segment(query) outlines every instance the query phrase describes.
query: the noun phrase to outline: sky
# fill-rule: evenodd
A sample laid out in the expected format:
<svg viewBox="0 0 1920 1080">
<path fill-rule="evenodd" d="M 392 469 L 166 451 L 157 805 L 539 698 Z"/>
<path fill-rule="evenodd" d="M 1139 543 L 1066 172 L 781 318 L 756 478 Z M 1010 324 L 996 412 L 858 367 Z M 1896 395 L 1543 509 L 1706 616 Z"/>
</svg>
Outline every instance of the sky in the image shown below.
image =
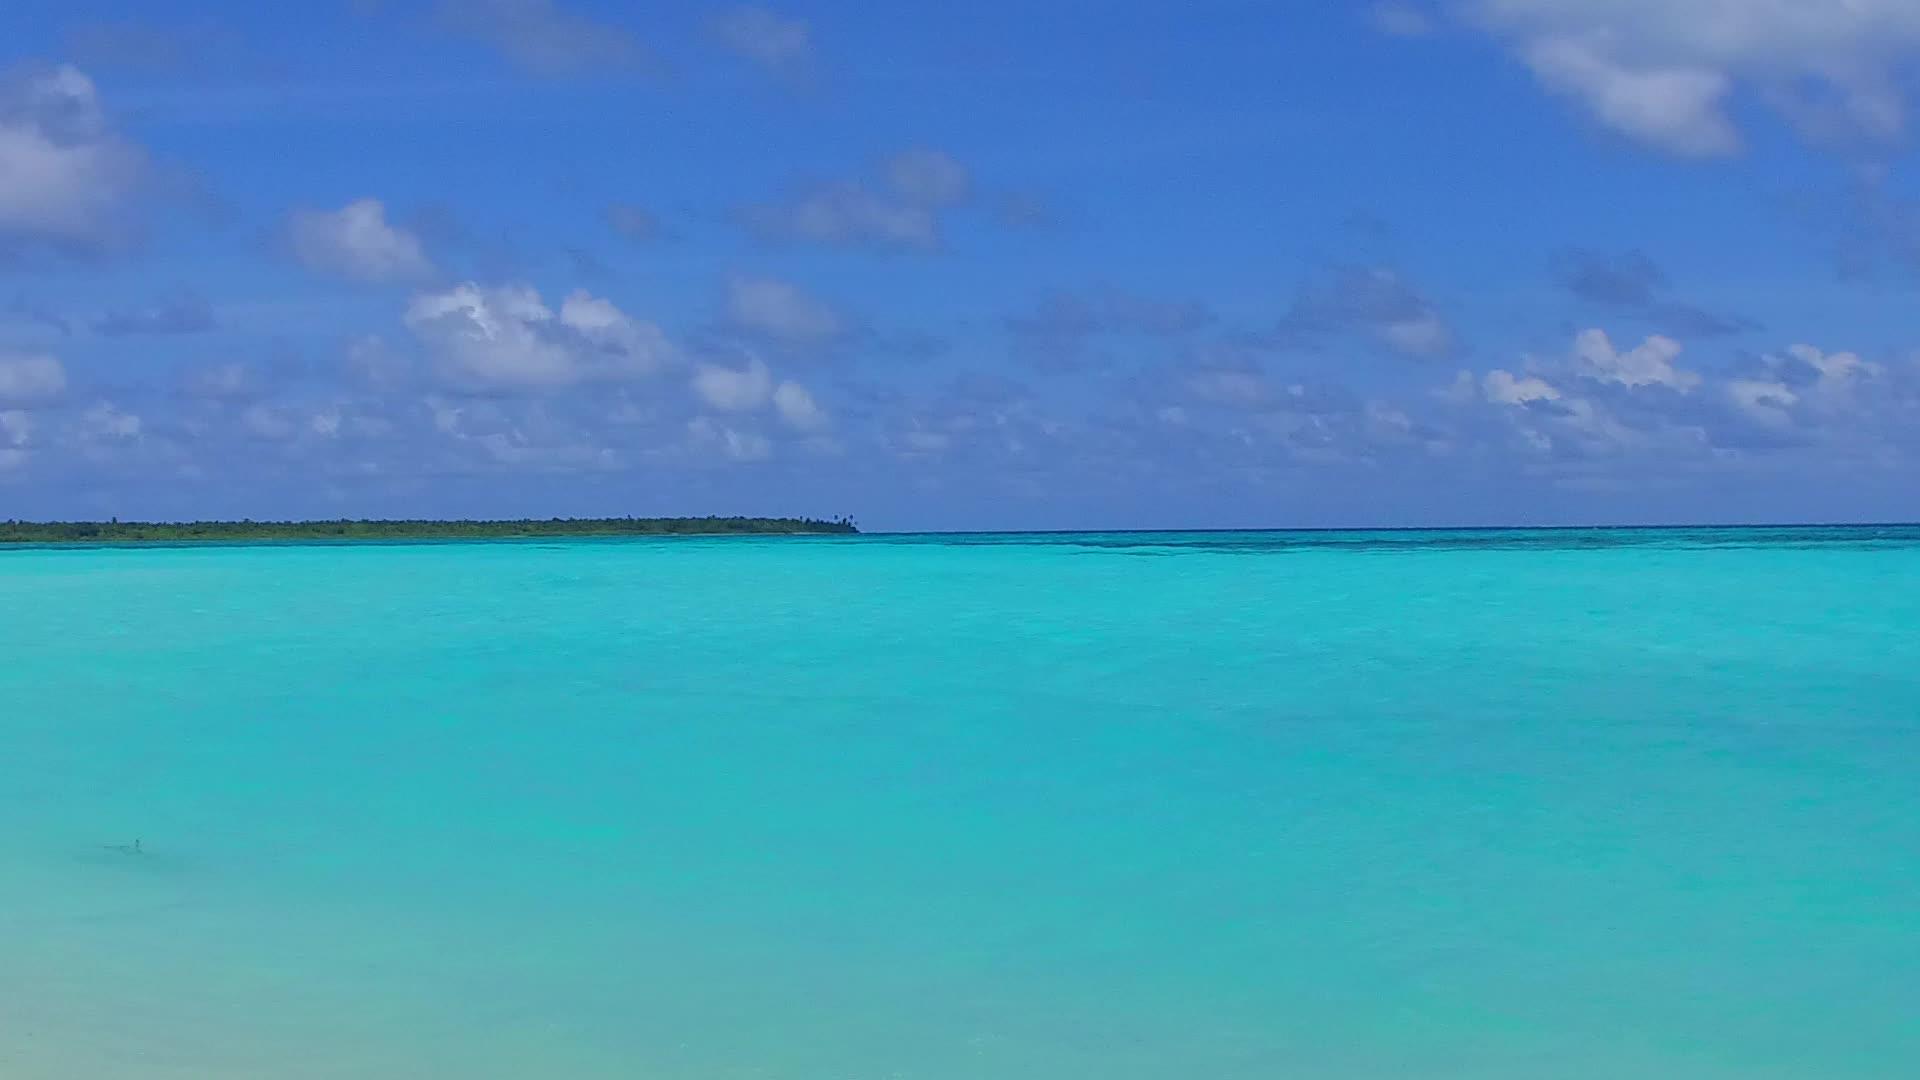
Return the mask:
<svg viewBox="0 0 1920 1080">
<path fill-rule="evenodd" d="M 1916 520 L 1920 510 L 1920 197 L 1913 154 L 1920 6 L 1910 0 L 1024 0 L 630 4 L 592 0 L 318 0 L 303 4 L 8 1 L 0 43 L 0 518 L 119 519 L 847 514 L 876 529 L 1296 527 Z"/>
</svg>

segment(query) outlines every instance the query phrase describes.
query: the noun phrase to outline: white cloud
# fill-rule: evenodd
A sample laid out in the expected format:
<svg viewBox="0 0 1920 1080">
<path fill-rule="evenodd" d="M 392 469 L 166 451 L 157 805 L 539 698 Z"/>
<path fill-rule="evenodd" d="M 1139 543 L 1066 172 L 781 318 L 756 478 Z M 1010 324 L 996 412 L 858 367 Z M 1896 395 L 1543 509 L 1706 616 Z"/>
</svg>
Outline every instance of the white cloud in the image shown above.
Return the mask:
<svg viewBox="0 0 1920 1080">
<path fill-rule="evenodd" d="M 1006 324 L 1013 332 L 1054 345 L 1074 346 L 1090 335 L 1128 333 L 1159 336 L 1179 336 L 1205 327 L 1217 318 L 1211 308 L 1199 301 L 1148 296 L 1121 290 L 1104 288 L 1090 292 L 1054 291 L 1045 295 L 1030 309 L 1007 317 Z"/>
<path fill-rule="evenodd" d="M 1417 426 L 1413 419 L 1402 410 L 1377 401 L 1369 401 L 1363 411 L 1364 424 L 1368 435 L 1376 442 L 1405 440 L 1413 437 Z"/>
<path fill-rule="evenodd" d="M 1886 369 L 1851 352 L 1828 353 L 1811 345 L 1795 344 L 1784 350 L 1785 356 L 1762 356 L 1760 364 L 1763 373 L 1729 381 L 1724 390 L 1741 412 L 1770 426 L 1785 427 L 1801 423 L 1815 427 L 1827 422 L 1845 424 L 1862 417 L 1877 398 L 1884 398 L 1890 387 L 1880 381 Z"/>
<path fill-rule="evenodd" d="M 22 410 L 0 410 L 0 437 L 4 437 L 4 441 L 15 447 L 23 447 L 30 443 L 35 425 L 32 415 Z"/>
<path fill-rule="evenodd" d="M 1191 394 L 1200 400 L 1215 404 L 1244 408 L 1254 407 L 1267 401 L 1271 391 L 1264 376 L 1256 371 L 1225 369 L 1213 369 L 1196 372 L 1186 379 L 1186 387 Z"/>
<path fill-rule="evenodd" d="M 728 282 L 727 317 L 734 325 L 779 340 L 798 343 L 815 343 L 839 337 L 845 330 L 844 320 L 833 308 L 789 283 L 768 278 L 736 277 Z"/>
<path fill-rule="evenodd" d="M 689 440 L 696 449 L 714 453 L 733 461 L 756 461 L 768 458 L 772 450 L 770 439 L 756 433 L 738 430 L 718 423 L 705 416 L 699 416 L 689 421 L 687 427 Z"/>
<path fill-rule="evenodd" d="M 110 130 L 91 79 L 74 67 L 62 66 L 47 68 L 27 68 L 0 75 L 0 242 L 21 241 L 79 250 L 110 248 L 123 241 L 128 211 L 149 170 L 145 153 Z"/>
<path fill-rule="evenodd" d="M 801 432 L 816 432 L 830 426 L 830 419 L 826 412 L 819 406 L 809 391 L 799 384 L 790 380 L 782 382 L 774 391 L 772 398 L 773 404 L 781 419 L 794 429 Z"/>
<path fill-rule="evenodd" d="M 367 335 L 352 341 L 346 348 L 344 359 L 346 369 L 357 380 L 374 387 L 390 388 L 405 383 L 412 373 L 412 365 L 408 357 L 392 347 L 378 335 Z"/>
<path fill-rule="evenodd" d="M 1656 455 L 1671 463 L 1699 467 L 1816 447 L 1860 461 L 1890 462 L 1910 445 L 1920 380 L 1850 352 L 1830 352 L 1808 345 L 1793 345 L 1776 354 L 1738 357 L 1728 374 L 1689 371 L 1676 366 L 1680 345 L 1655 334 L 1631 350 L 1617 350 L 1600 330 L 1589 330 L 1561 358 L 1531 359 L 1525 374 L 1496 369 L 1479 376 L 1464 373 L 1444 397 L 1462 406 L 1482 399 L 1497 406 L 1500 425 L 1519 437 L 1520 448 L 1563 465 L 1618 455 Z M 1664 388 L 1674 393 L 1647 393 L 1647 388 Z"/>
<path fill-rule="evenodd" d="M 444 438 L 446 445 L 469 455 L 459 468 L 504 466 L 521 471 L 561 473 L 604 471 L 621 467 L 622 457 L 614 447 L 604 445 L 597 432 L 579 423 L 575 411 L 544 398 L 469 398 L 456 401 L 430 394 L 422 400 L 433 431 Z M 307 422 L 319 434 L 325 434 L 323 417 Z M 356 434 L 363 433 L 364 424 L 356 424 Z M 385 436 L 386 430 L 366 433 Z"/>
<path fill-rule="evenodd" d="M 1553 361 L 1532 360 L 1526 373 L 1494 368 L 1476 380 L 1465 372 L 1445 396 L 1457 402 L 1471 401 L 1476 385 L 1482 399 L 1496 406 L 1529 452 L 1560 457 L 1588 458 L 1654 450 L 1678 452 L 1706 450 L 1711 445 L 1691 398 L 1635 398 L 1638 404 L 1628 405 L 1620 394 L 1583 396 L 1580 388 L 1602 384 L 1634 389 L 1652 386 L 1668 387 L 1685 396 L 1704 381 L 1700 375 L 1673 366 L 1682 348 L 1673 340 L 1654 335 L 1632 350 L 1618 351 L 1604 332 L 1592 329 L 1579 333 L 1567 357 Z"/>
<path fill-rule="evenodd" d="M 1496 368 L 1480 381 L 1487 400 L 1504 408 L 1500 409 L 1528 452 L 1544 454 L 1574 454 L 1580 457 L 1606 456 L 1655 446 L 1670 440 L 1664 421 L 1642 427 L 1624 422 L 1602 402 L 1566 394 L 1536 376 L 1518 376 Z M 1551 403 L 1549 408 L 1522 408 L 1537 403 Z"/>
<path fill-rule="evenodd" d="M 770 406 L 786 426 L 800 433 L 819 433 L 831 425 L 831 418 L 805 387 L 791 380 L 777 381 L 765 363 L 754 357 L 742 369 L 713 364 L 701 364 L 695 369 L 690 385 L 695 395 L 705 406 L 724 413 L 751 413 Z"/>
<path fill-rule="evenodd" d="M 1562 396 L 1558 390 L 1541 378 L 1529 375 L 1517 376 L 1505 370 L 1495 369 L 1487 373 L 1482 380 L 1483 393 L 1490 402 L 1507 405 L 1520 405 L 1535 401 L 1556 401 Z"/>
<path fill-rule="evenodd" d="M 24 404 L 38 402 L 57 397 L 65 390 L 67 382 L 65 370 L 60 361 L 48 354 L 0 353 L 0 401 Z"/>
<path fill-rule="evenodd" d="M 1738 89 L 1749 89 L 1811 135 L 1886 139 L 1901 133 L 1905 106 L 1896 85 L 1896 70 L 1920 49 L 1920 5 L 1908 0 L 1458 0 L 1468 19 L 1507 39 L 1544 84 L 1579 100 L 1604 124 L 1645 143 L 1684 156 L 1716 156 L 1737 151 L 1741 141 L 1727 103 Z"/>
<path fill-rule="evenodd" d="M 1799 399 L 1792 389 L 1777 381 L 1748 379 L 1735 379 L 1728 382 L 1725 388 L 1728 397 L 1742 413 L 1769 426 L 1786 427 L 1792 424 L 1790 411 Z"/>
<path fill-rule="evenodd" d="M 1437 313 L 1429 310 L 1412 317 L 1386 323 L 1377 328 L 1382 340 L 1397 351 L 1416 356 L 1436 356 L 1448 352 L 1452 346 L 1452 331 Z"/>
<path fill-rule="evenodd" d="M 631 375 L 649 374 L 670 363 L 674 355 L 672 346 L 657 325 L 629 317 L 608 300 L 594 297 L 582 290 L 575 290 L 562 304 L 559 320 L 561 325 L 581 337 L 595 354 L 593 360 L 582 365 L 590 370 L 608 374 Z"/>
<path fill-rule="evenodd" d="M 269 441 L 283 441 L 291 439 L 299 433 L 299 425 L 285 410 L 262 404 L 254 404 L 243 410 L 240 417 L 243 428 L 252 436 Z"/>
<path fill-rule="evenodd" d="M 619 456 L 610 448 L 581 443 L 549 444 L 536 442 L 520 431 L 503 431 L 474 436 L 468 441 L 492 461 L 499 464 L 547 472 L 567 472 L 615 469 L 619 464 Z"/>
<path fill-rule="evenodd" d="M 591 380 L 624 378 L 647 374 L 670 362 L 674 351 L 656 326 L 627 316 L 611 303 L 579 291 L 566 298 L 558 315 L 545 305 L 537 291 L 527 286 L 486 287 L 469 282 L 443 292 L 423 294 L 412 300 L 405 317 L 406 324 L 434 353 L 444 374 L 458 382 L 484 387 L 516 389 L 552 389 Z"/>
<path fill-rule="evenodd" d="M 1387 266 L 1332 266 L 1303 285 L 1280 326 L 1281 337 L 1364 331 L 1399 352 L 1415 357 L 1430 357 L 1448 353 L 1453 347 L 1452 331 L 1431 302 L 1397 271 Z"/>
<path fill-rule="evenodd" d="M 740 212 L 743 225 L 762 240 L 785 243 L 808 243 L 898 251 L 933 251 L 942 247 L 941 214 L 967 201 L 971 194 L 972 178 L 964 165 L 948 153 L 927 147 L 902 151 L 881 163 L 880 184 L 863 180 L 842 180 L 808 186 L 783 200 L 747 206 Z"/>
<path fill-rule="evenodd" d="M 638 244 L 652 243 L 666 236 L 666 230 L 657 215 L 643 207 L 630 203 L 621 202 L 608 205 L 604 216 L 610 228 L 629 241 Z"/>
<path fill-rule="evenodd" d="M 928 455 L 943 453 L 951 447 L 952 439 L 950 435 L 941 431 L 927 430 L 916 426 L 899 435 L 904 450 L 911 454 Z"/>
<path fill-rule="evenodd" d="M 551 335 L 556 318 L 531 287 L 483 288 L 470 282 L 445 292 L 415 297 L 404 318 L 410 329 L 438 352 L 445 371 L 456 378 L 483 384 L 547 387 L 571 384 L 580 378 L 575 352 Z"/>
<path fill-rule="evenodd" d="M 180 294 L 143 308 L 110 310 L 92 322 L 93 332 L 110 337 L 149 334 L 197 334 L 216 329 L 217 323 L 213 308 L 205 299 L 191 294 Z"/>
<path fill-rule="evenodd" d="M 384 205 L 377 199 L 363 197 L 335 211 L 297 210 L 289 219 L 289 239 L 295 256 L 309 268 L 361 281 L 396 282 L 417 280 L 431 276 L 435 270 L 416 234 L 388 223 Z"/>
<path fill-rule="evenodd" d="M 899 202 L 856 182 L 842 181 L 812 187 L 787 200 L 748 206 L 741 217 L 748 229 L 763 240 L 784 243 L 812 243 L 848 247 L 868 247 L 883 250 L 936 250 L 941 244 L 939 220 L 927 206 Z"/>
<path fill-rule="evenodd" d="M 950 154 L 935 149 L 916 148 L 894 155 L 886 164 L 885 170 L 889 183 L 900 198 L 912 204 L 931 207 L 947 207 L 965 202 L 971 193 L 971 176 L 965 166 Z"/>
<path fill-rule="evenodd" d="M 261 380 L 258 374 L 250 365 L 239 362 L 226 362 L 202 367 L 189 372 L 185 380 L 186 392 L 195 397 L 219 400 L 241 400 L 256 396 L 262 392 Z"/>
<path fill-rule="evenodd" d="M 467 408 L 461 405 L 435 395 L 428 395 L 423 402 L 427 408 L 433 429 L 440 434 L 457 436 L 464 433 Z"/>
<path fill-rule="evenodd" d="M 1381 32 L 1400 37 L 1419 37 L 1430 33 L 1434 30 L 1433 21 L 1425 11 L 1408 3 L 1383 0 L 1370 7 L 1369 16 L 1372 23 Z"/>
<path fill-rule="evenodd" d="M 1673 66 L 1625 66 L 1587 41 L 1552 37 L 1527 45 L 1522 53 L 1527 64 L 1547 87 L 1582 99 L 1603 123 L 1671 152 L 1693 156 L 1718 156 L 1737 150 L 1741 141 L 1723 107 L 1732 80 L 1712 68 Z"/>
<path fill-rule="evenodd" d="M 774 390 L 774 382 L 770 371 L 762 361 L 754 358 L 743 370 L 703 363 L 696 370 L 692 379 L 692 387 L 697 396 L 713 408 L 729 412 L 739 412 L 759 409 L 770 401 Z"/>
<path fill-rule="evenodd" d="M 802 72 L 812 64 L 814 58 L 809 24 L 802 18 L 782 16 L 762 6 L 749 4 L 733 8 L 717 17 L 712 24 L 714 32 L 726 47 L 772 71 L 790 75 Z"/>
<path fill-rule="evenodd" d="M 82 438 L 89 441 L 126 440 L 139 437 L 143 427 L 142 419 L 137 415 L 126 412 L 107 402 L 99 402 L 85 411 L 79 418 L 79 432 Z"/>
<path fill-rule="evenodd" d="M 1664 424 L 1648 429 L 1633 426 L 1623 421 L 1602 405 L 1588 399 L 1572 398 L 1560 401 L 1560 412 L 1553 424 L 1558 439 L 1575 443 L 1587 454 L 1609 454 L 1659 445 L 1669 437 Z"/>
<path fill-rule="evenodd" d="M 1789 357 L 1816 372 L 1822 381 L 1837 383 L 1846 383 L 1862 378 L 1878 376 L 1883 369 L 1879 365 L 1865 361 L 1852 352 L 1826 353 L 1816 347 L 1803 344 L 1788 346 L 1786 350 Z"/>
<path fill-rule="evenodd" d="M 438 19 L 448 30 L 483 42 L 501 51 L 507 58 L 522 69 L 538 75 L 564 76 L 602 69 L 629 67 L 644 61 L 644 52 L 624 29 L 583 16 L 551 0 L 441 0 Z"/>
<path fill-rule="evenodd" d="M 383 428 L 383 422 L 365 417 L 349 416 L 337 405 L 314 410 L 289 406 L 254 403 L 241 410 L 237 416 L 241 430 L 250 437 L 269 442 L 293 442 L 307 436 L 323 439 L 336 439 L 346 429 L 357 435 L 376 434 Z M 442 433 L 453 433 L 442 427 Z"/>
<path fill-rule="evenodd" d="M 1604 331 L 1589 328 L 1577 335 L 1573 350 L 1576 371 L 1585 377 L 1633 388 L 1648 386 L 1664 386 L 1683 392 L 1689 391 L 1702 381 L 1698 374 L 1675 367 L 1673 362 L 1682 351 L 1682 346 L 1672 339 L 1659 335 L 1648 336 L 1639 346 L 1625 352 L 1617 351 Z"/>
</svg>

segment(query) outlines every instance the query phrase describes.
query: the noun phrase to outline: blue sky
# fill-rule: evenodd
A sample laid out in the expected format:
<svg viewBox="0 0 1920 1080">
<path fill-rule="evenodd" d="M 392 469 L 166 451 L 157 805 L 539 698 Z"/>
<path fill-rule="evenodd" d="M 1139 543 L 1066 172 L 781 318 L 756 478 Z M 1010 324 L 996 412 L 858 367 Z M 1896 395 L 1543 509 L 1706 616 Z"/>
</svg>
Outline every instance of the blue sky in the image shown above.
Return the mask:
<svg viewBox="0 0 1920 1080">
<path fill-rule="evenodd" d="M 1382 3 L 1159 2 L 635 4 L 558 0 L 116 4 L 14 0 L 0 52 L 0 517 L 266 517 L 846 513 L 879 528 L 1142 527 L 1915 519 L 1920 516 L 1920 201 L 1910 157 L 1920 7 L 1905 0 L 1458 0 Z"/>
</svg>

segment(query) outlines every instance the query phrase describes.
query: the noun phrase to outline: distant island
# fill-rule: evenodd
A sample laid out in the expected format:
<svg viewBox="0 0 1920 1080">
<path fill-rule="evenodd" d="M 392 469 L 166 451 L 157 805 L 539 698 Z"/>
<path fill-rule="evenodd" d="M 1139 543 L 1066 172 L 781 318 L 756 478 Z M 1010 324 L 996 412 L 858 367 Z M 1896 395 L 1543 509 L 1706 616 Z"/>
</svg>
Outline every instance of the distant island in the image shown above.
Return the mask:
<svg viewBox="0 0 1920 1080">
<path fill-rule="evenodd" d="M 832 519 L 736 517 L 702 517 L 694 518 L 563 518 L 507 520 L 358 520 L 304 521 L 94 522 L 0 522 L 0 543 L 253 541 L 282 540 L 426 540 L 649 536 L 778 535 L 845 535 L 859 532 L 850 517 Z"/>
</svg>

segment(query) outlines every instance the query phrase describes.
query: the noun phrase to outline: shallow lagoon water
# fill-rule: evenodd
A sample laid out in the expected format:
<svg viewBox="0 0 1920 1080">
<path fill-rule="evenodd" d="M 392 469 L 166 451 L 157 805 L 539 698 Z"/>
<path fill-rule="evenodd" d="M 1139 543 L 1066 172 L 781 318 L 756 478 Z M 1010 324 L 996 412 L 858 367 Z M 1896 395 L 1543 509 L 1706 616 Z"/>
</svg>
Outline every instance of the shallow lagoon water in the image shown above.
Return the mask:
<svg viewBox="0 0 1920 1080">
<path fill-rule="evenodd" d="M 1920 1058 L 1920 528 L 1509 532 L 1141 534 L 21 549 L 0 552 L 0 1068 L 6 1077 L 565 1077 L 736 1078 L 1909 1076 Z"/>
</svg>

